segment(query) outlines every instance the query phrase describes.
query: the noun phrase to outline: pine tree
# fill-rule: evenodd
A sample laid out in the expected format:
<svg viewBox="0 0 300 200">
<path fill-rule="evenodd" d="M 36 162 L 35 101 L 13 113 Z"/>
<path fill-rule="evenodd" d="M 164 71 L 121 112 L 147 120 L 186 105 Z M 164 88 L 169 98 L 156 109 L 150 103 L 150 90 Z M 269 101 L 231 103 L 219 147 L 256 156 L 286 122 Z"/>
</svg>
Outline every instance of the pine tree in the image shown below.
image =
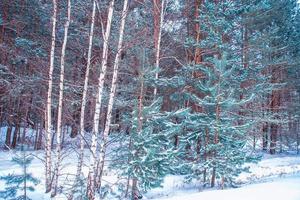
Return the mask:
<svg viewBox="0 0 300 200">
<path fill-rule="evenodd" d="M 156 75 L 156 70 L 149 66 L 145 67 L 145 50 L 141 67 L 140 65 L 139 76 L 136 81 L 139 82 L 138 95 L 135 101 L 133 110 L 124 114 L 122 117 L 125 124 L 129 124 L 130 128 L 127 130 L 129 135 L 125 134 L 123 136 L 117 135 L 117 143 L 112 151 L 115 162 L 110 162 L 110 167 L 117 170 L 120 176 L 127 179 L 127 183 L 122 190 L 124 196 L 134 199 L 142 198 L 142 193 L 147 191 L 153 188 L 160 187 L 166 175 L 173 173 L 178 169 L 178 152 L 174 144 L 175 136 L 182 132 L 185 117 L 188 113 L 188 109 L 181 109 L 174 112 L 166 112 L 161 110 L 163 98 L 157 96 L 149 102 L 149 98 L 146 94 L 147 85 L 153 87 L 155 81 L 163 85 L 167 82 L 162 76 L 158 81 Z M 115 139 L 116 135 L 112 135 L 111 140 Z M 131 195 L 128 194 L 131 185 Z"/>
<path fill-rule="evenodd" d="M 174 142 L 175 135 L 182 131 L 183 123 L 176 123 L 176 121 L 184 121 L 185 116 L 189 111 L 185 109 L 180 110 L 175 113 L 171 112 L 161 112 L 162 98 L 157 98 L 151 105 L 143 107 L 142 112 L 142 125 L 139 129 L 139 119 L 138 104 L 129 116 L 125 116 L 132 122 L 129 138 L 125 135 L 120 138 L 120 142 L 118 148 L 114 151 L 115 155 L 113 156 L 116 162 L 111 163 L 111 166 L 119 171 L 123 177 L 129 177 L 130 180 L 137 179 L 138 195 L 139 196 L 144 192 L 160 186 L 165 176 L 172 173 L 177 169 L 176 162 L 178 153 L 175 147 Z"/>
<path fill-rule="evenodd" d="M 202 112 L 198 112 L 190 113 L 190 122 L 186 127 L 186 133 L 180 145 L 183 153 L 187 146 L 190 148 L 187 151 L 190 162 L 187 167 L 191 170 L 187 178 L 193 178 L 200 179 L 203 175 L 203 181 L 205 185 L 209 179 L 212 187 L 214 187 L 216 179 L 220 180 L 222 188 L 225 183 L 232 184 L 235 176 L 244 171 L 243 163 L 255 160 L 255 156 L 251 156 L 245 146 L 247 139 L 246 133 L 255 122 L 249 118 L 242 125 L 237 122 L 243 117 L 236 113 L 240 107 L 255 99 L 255 94 L 253 93 L 240 100 L 238 91 L 241 79 L 240 70 L 235 66 L 231 66 L 232 64 L 224 56 L 220 59 L 214 58 L 210 61 L 214 68 L 209 68 L 201 66 L 193 66 L 193 70 L 200 70 L 205 77 L 203 81 L 197 81 L 194 85 L 203 93 L 204 97 L 199 99 L 195 94 L 188 92 L 185 94 L 190 101 L 201 107 Z M 181 156 L 185 159 L 185 156 Z"/>
<path fill-rule="evenodd" d="M 203 185 L 210 184 L 213 188 L 216 184 L 216 179 L 222 187 L 233 184 L 234 177 L 246 169 L 243 166 L 244 162 L 255 161 L 256 157 L 249 154 L 245 145 L 248 139 L 248 133 L 257 122 L 252 116 L 253 111 L 248 108 L 249 104 L 259 99 L 263 94 L 270 93 L 271 89 L 268 77 L 263 74 L 265 66 L 249 63 L 247 68 L 244 67 L 244 62 L 241 61 L 242 50 L 240 40 L 242 33 L 240 30 L 235 30 L 237 25 L 241 23 L 241 19 L 239 13 L 238 5 L 231 1 L 224 1 L 220 2 L 203 2 L 201 9 L 202 11 L 198 18 L 201 25 L 201 40 L 188 39 L 185 45 L 188 47 L 196 47 L 201 49 L 201 58 L 199 62 L 194 61 L 180 68 L 170 82 L 177 89 L 171 99 L 186 106 L 191 108 L 179 145 L 182 161 L 186 163 L 185 167 L 182 169 L 182 173 L 187 174 L 188 180 L 195 179 L 202 179 Z"/>
<path fill-rule="evenodd" d="M 5 181 L 6 187 L 5 185 L 5 190 L 1 191 L 0 192 L 0 198 L 10 200 L 31 200 L 27 193 L 28 191 L 32 192 L 36 189 L 33 187 L 39 183 L 38 179 L 34 178 L 32 174 L 27 172 L 27 170 L 31 163 L 33 159 L 33 157 L 29 155 L 26 154 L 26 151 L 22 150 L 22 151 L 19 155 L 17 154 L 12 158 L 12 162 L 20 166 L 23 170 L 23 174 L 9 174 L 6 176 L 1 176 L 0 179 L 1 181 Z"/>
</svg>

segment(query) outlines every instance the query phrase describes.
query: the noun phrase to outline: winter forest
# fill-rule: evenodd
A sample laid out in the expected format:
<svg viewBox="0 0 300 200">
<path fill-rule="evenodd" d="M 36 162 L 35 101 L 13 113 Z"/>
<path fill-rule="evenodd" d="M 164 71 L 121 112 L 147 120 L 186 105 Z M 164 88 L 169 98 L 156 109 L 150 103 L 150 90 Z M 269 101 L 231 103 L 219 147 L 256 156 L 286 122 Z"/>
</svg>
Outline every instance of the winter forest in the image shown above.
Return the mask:
<svg viewBox="0 0 300 200">
<path fill-rule="evenodd" d="M 116 199 L 123 200 L 154 199 L 177 200 L 224 199 L 230 200 L 245 199 L 300 200 L 300 3 L 295 0 L 45 0 L 0 0 L 0 200 L 46 200 L 50 199 L 81 200 Z"/>
</svg>

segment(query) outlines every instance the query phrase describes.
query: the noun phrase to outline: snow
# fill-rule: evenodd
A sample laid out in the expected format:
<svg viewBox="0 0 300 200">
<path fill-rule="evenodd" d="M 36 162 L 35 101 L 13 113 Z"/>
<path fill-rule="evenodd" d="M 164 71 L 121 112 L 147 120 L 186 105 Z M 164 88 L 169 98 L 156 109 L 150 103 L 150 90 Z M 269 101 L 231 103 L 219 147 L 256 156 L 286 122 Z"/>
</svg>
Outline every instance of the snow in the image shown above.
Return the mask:
<svg viewBox="0 0 300 200">
<path fill-rule="evenodd" d="M 250 200 L 258 199 L 287 200 L 300 200 L 300 156 L 291 155 L 277 156 L 271 156 L 266 154 L 260 162 L 256 164 L 249 164 L 250 169 L 250 173 L 243 173 L 235 180 L 243 186 L 235 189 L 218 190 L 216 189 L 206 189 L 199 192 L 200 185 L 195 181 L 191 183 L 185 183 L 183 176 L 167 176 L 164 181 L 163 187 L 154 189 L 145 194 L 143 199 L 150 200 L 154 199 L 161 200 L 190 200 L 207 199 L 212 200 L 216 199 L 220 200 L 233 200 L 237 199 Z M 35 177 L 39 179 L 40 183 L 36 188 L 35 193 L 28 193 L 33 200 L 46 200 L 50 199 L 49 194 L 45 194 L 44 181 L 44 165 L 43 163 L 44 151 L 33 151 L 27 153 L 31 153 L 36 157 L 33 161 L 28 170 Z M 60 184 L 67 188 L 71 186 L 76 172 L 77 154 L 73 149 L 68 150 L 64 149 L 64 158 L 62 168 L 62 174 L 59 180 Z M 3 151 L 0 154 L 0 177 L 9 173 L 21 173 L 22 171 L 18 165 L 14 164 L 10 161 L 13 155 L 13 152 Z M 104 179 L 104 182 L 113 185 L 118 181 L 117 177 L 106 171 Z M 53 199 L 58 200 L 63 200 L 67 198 L 64 193 Z M 83 170 L 86 177 L 88 170 L 88 166 L 84 166 Z M 0 180 L 0 190 L 4 189 L 4 184 Z M 87 160 L 89 154 L 86 151 Z"/>
<path fill-rule="evenodd" d="M 264 155 L 264 158 L 259 163 L 255 164 L 247 164 L 250 168 L 250 173 L 244 173 L 240 174 L 238 178 L 236 180 L 237 183 L 244 184 L 246 183 L 259 181 L 266 178 L 270 178 L 274 177 L 283 176 L 287 174 L 291 174 L 300 173 L 300 157 L 298 156 L 294 156 L 280 157 L 276 156 Z"/>
<path fill-rule="evenodd" d="M 235 189 L 221 190 L 207 191 L 203 192 L 199 192 L 190 194 L 186 192 L 176 193 L 176 196 L 165 198 L 157 198 L 160 200 L 198 200 L 202 199 L 217 200 L 241 200 L 239 199 L 248 200 L 258 200 L 262 199 L 281 200 L 300 200 L 300 175 L 295 175 L 288 178 L 279 178 L 271 182 L 254 184 Z"/>
<path fill-rule="evenodd" d="M 151 191 L 146 194 L 146 199 L 169 199 L 164 196 L 169 196 L 171 200 L 180 199 L 185 200 L 194 199 L 192 200 L 204 199 L 209 196 L 209 200 L 219 199 L 224 200 L 229 199 L 231 200 L 244 198 L 247 199 L 264 199 L 261 197 L 266 197 L 273 200 L 278 199 L 276 198 L 285 195 L 284 200 L 300 200 L 300 156 L 292 155 L 277 155 L 273 156 L 265 154 L 260 162 L 255 164 L 248 164 L 250 173 L 243 173 L 238 176 L 236 180 L 237 183 L 242 184 L 241 188 L 225 190 L 207 189 L 204 191 L 199 192 L 200 185 L 194 182 L 188 184 L 184 182 L 184 178 L 179 176 L 170 176 L 166 177 L 162 188 L 158 188 Z M 268 197 L 270 191 L 276 191 L 274 199 Z M 295 198 L 290 195 L 295 194 Z M 265 191 L 259 188 L 265 188 Z M 248 195 L 248 192 L 254 195 Z"/>
</svg>

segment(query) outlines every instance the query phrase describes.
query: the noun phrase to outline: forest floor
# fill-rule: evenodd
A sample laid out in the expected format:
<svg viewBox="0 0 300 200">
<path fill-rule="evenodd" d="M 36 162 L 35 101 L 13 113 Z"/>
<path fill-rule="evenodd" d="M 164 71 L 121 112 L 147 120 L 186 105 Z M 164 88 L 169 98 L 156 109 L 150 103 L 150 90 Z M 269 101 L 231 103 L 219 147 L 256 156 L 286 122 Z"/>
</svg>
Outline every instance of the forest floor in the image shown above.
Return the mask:
<svg viewBox="0 0 300 200">
<path fill-rule="evenodd" d="M 146 194 L 147 199 L 172 200 L 196 200 L 200 199 L 221 200 L 237 200 L 242 198 L 244 200 L 259 200 L 263 199 L 282 200 L 300 200 L 300 156 L 292 155 L 283 155 L 285 154 L 270 156 L 272 155 L 264 154 L 262 160 L 255 164 L 248 164 L 249 168 L 249 173 L 242 173 L 234 180 L 242 187 L 221 190 L 219 189 L 204 189 L 196 183 L 184 183 L 183 177 L 173 176 L 166 177 L 165 181 L 162 188 L 158 188 L 151 191 Z"/>
<path fill-rule="evenodd" d="M 234 189 L 219 190 L 199 192 L 190 192 L 184 191 L 173 194 L 169 197 L 157 198 L 160 200 L 199 200 L 203 199 L 216 200 L 241 200 L 239 199 L 248 200 L 261 200 L 265 199 L 278 200 L 300 200 L 300 175 L 295 174 L 287 177 L 275 178 L 263 183 L 257 183 L 249 185 Z"/>
<path fill-rule="evenodd" d="M 242 200 L 266 199 L 279 200 L 300 200 L 300 155 L 280 154 L 273 156 L 264 154 L 262 159 L 259 163 L 253 164 L 247 164 L 250 168 L 250 173 L 243 173 L 238 176 L 236 181 L 242 187 L 222 190 L 213 189 L 198 189 L 201 188 L 197 182 L 185 183 L 184 178 L 179 176 L 170 176 L 166 177 L 162 188 L 153 189 L 144 195 L 143 199 L 177 200 L 196 200 L 200 199 L 221 200 L 232 200 L 244 198 Z M 49 200 L 49 194 L 44 194 L 44 168 L 42 159 L 44 155 L 42 151 L 37 151 L 32 154 L 35 158 L 27 170 L 42 182 L 35 187 L 36 191 L 28 193 L 33 200 Z M 66 188 L 70 187 L 76 171 L 77 159 L 75 151 L 69 151 L 64 154 L 64 159 L 62 167 L 62 174 L 60 177 L 60 184 Z M 11 162 L 14 153 L 1 151 L 0 154 L 0 176 L 8 175 L 10 173 L 19 174 L 23 171 L 18 165 Z M 113 185 L 118 181 L 116 176 L 105 175 L 104 178 L 105 183 Z M 60 195 L 54 199 L 66 199 L 66 195 Z M 0 190 L 3 190 L 5 187 L 4 183 L 0 181 Z M 88 167 L 84 165 L 84 173 L 87 174 Z"/>
</svg>

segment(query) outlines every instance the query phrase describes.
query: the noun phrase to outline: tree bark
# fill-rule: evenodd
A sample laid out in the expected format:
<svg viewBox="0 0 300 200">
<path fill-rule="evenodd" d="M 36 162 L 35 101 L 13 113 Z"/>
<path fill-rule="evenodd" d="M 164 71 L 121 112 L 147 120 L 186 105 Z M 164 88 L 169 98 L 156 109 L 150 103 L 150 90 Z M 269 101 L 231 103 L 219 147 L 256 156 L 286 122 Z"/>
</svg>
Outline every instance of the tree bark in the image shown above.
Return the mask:
<svg viewBox="0 0 300 200">
<path fill-rule="evenodd" d="M 278 125 L 274 123 L 271 124 L 271 129 L 270 144 L 270 154 L 275 154 L 276 152 L 276 147 L 277 137 Z"/>
<path fill-rule="evenodd" d="M 263 137 L 263 150 L 266 151 L 267 151 L 268 145 L 268 123 L 266 122 L 264 122 L 262 127 Z"/>
<path fill-rule="evenodd" d="M 94 117 L 92 136 L 91 151 L 92 153 L 90 159 L 89 173 L 88 178 L 87 195 L 89 199 L 93 200 L 95 197 L 95 181 L 97 157 L 97 149 L 99 125 L 99 119 L 101 108 L 102 97 L 103 93 L 104 81 L 106 73 L 107 64 L 108 56 L 108 44 L 110 35 L 112 19 L 113 15 L 114 7 L 114 0 L 112 0 L 109 5 L 107 23 L 105 33 L 103 34 L 104 36 L 103 50 L 101 66 L 101 70 L 98 81 L 98 91 L 95 108 Z"/>
<path fill-rule="evenodd" d="M 275 154 L 276 152 L 276 146 L 278 134 L 278 122 L 272 122 L 270 126 L 270 154 Z M 275 120 L 279 120 L 278 114 L 279 110 L 280 100 L 280 91 L 278 90 L 274 90 L 272 91 L 271 100 L 271 109 L 272 113 L 275 117 Z M 272 70 L 272 83 L 278 83 L 280 80 L 279 73 L 279 69 L 276 69 L 276 68 Z"/>
<path fill-rule="evenodd" d="M 155 75 L 155 79 L 158 80 L 159 74 L 158 70 L 159 72 L 160 56 L 160 48 L 161 42 L 162 28 L 164 17 L 164 12 L 165 0 L 162 0 L 161 5 L 159 5 L 159 1 L 161 0 L 153 0 L 154 8 L 154 31 L 155 53 L 156 51 L 155 60 L 155 66 L 156 70 Z M 156 97 L 157 93 L 157 87 L 155 87 L 154 90 L 154 97 Z M 159 19 L 159 25 L 158 22 L 158 17 Z M 159 10 L 160 8 L 160 12 Z"/>
<path fill-rule="evenodd" d="M 64 85 L 64 77 L 65 59 L 65 55 L 68 36 L 68 32 L 71 18 L 71 0 L 67 0 L 67 19 L 64 28 L 64 36 L 61 54 L 60 74 L 59 91 L 58 113 L 57 122 L 57 132 L 56 137 L 57 141 L 56 148 L 56 162 L 54 172 L 54 177 L 51 196 L 52 197 L 56 196 L 57 192 L 58 182 L 58 178 L 60 171 L 61 158 L 61 154 L 62 144 L 61 146 L 62 138 L 62 115 L 63 105 Z"/>
<path fill-rule="evenodd" d="M 57 0 L 53 0 L 53 6 L 52 27 L 51 46 L 50 57 L 49 74 L 48 85 L 47 98 L 45 116 L 46 141 L 45 149 L 46 153 L 46 159 L 45 157 L 46 163 L 45 170 L 45 179 L 46 193 L 50 192 L 51 190 L 51 135 L 52 125 L 51 110 L 53 79 L 54 59 L 55 50 L 56 32 L 57 11 Z"/>
<path fill-rule="evenodd" d="M 109 134 L 112 115 L 112 112 L 114 100 L 116 92 L 117 85 L 118 71 L 120 59 L 123 48 L 122 49 L 123 43 L 124 31 L 128 8 L 128 0 L 124 0 L 124 2 L 121 21 L 119 38 L 117 51 L 114 62 L 113 71 L 113 75 L 111 88 L 109 96 L 108 108 L 107 109 L 106 121 L 104 130 L 103 134 L 103 138 L 101 142 L 100 151 L 99 165 L 97 166 L 101 167 L 97 170 L 99 171 L 98 175 L 99 175 L 96 180 L 97 181 L 96 186 L 100 188 L 101 186 L 102 177 L 104 165 L 104 161 L 106 150 L 106 143 L 108 138 L 108 134 Z"/>
<path fill-rule="evenodd" d="M 20 133 L 20 119 L 17 119 L 15 123 L 15 128 L 13 136 L 13 139 L 11 144 L 11 148 L 15 149 L 17 145 L 17 138 Z"/>
<path fill-rule="evenodd" d="M 297 148 L 297 154 L 299 154 L 300 152 L 299 146 L 300 144 L 300 140 L 299 129 L 300 131 L 299 126 L 299 121 L 295 122 L 297 123 L 296 134 L 297 134 L 296 137 L 297 143 L 296 141 L 297 146 L 296 150 Z"/>
<path fill-rule="evenodd" d="M 200 22 L 196 21 L 195 24 L 194 28 L 195 34 L 195 38 L 197 45 L 200 41 L 201 37 Z M 194 60 L 195 64 L 200 64 L 202 61 L 201 48 L 197 46 L 196 46 L 195 51 Z M 199 20 L 200 12 L 199 10 L 202 4 L 202 0 L 195 0 L 195 5 L 194 20 Z"/>
<path fill-rule="evenodd" d="M 7 149 L 9 149 L 11 145 L 11 137 L 12 129 L 12 125 L 9 119 L 8 121 L 8 127 L 6 132 L 5 147 Z"/>
<path fill-rule="evenodd" d="M 140 76 L 141 84 L 140 89 L 140 93 L 138 97 L 138 124 L 137 131 L 139 135 L 142 130 L 143 122 L 143 114 L 142 116 L 143 111 L 143 107 L 144 91 L 144 87 L 143 70 L 140 74 L 141 78 Z M 137 177 L 133 177 L 132 184 L 132 199 L 134 200 L 138 200 L 140 195 L 139 194 L 138 185 L 138 181 Z M 137 156 L 138 152 L 135 152 L 137 153 L 133 156 Z"/>
<path fill-rule="evenodd" d="M 95 0 L 93 2 L 93 3 L 90 32 L 89 37 L 88 55 L 87 60 L 87 62 L 85 76 L 83 91 L 82 98 L 80 116 L 80 131 L 79 129 L 80 135 L 80 151 L 78 160 L 77 169 L 75 180 L 71 192 L 68 197 L 69 200 L 72 200 L 74 191 L 76 189 L 75 187 L 80 178 L 81 173 L 82 169 L 84 155 L 85 139 L 85 131 L 84 127 L 85 117 L 85 111 L 87 99 L 88 85 L 90 69 L 92 52 L 93 40 L 94 28 L 95 20 L 96 8 L 96 4 Z"/>
</svg>

